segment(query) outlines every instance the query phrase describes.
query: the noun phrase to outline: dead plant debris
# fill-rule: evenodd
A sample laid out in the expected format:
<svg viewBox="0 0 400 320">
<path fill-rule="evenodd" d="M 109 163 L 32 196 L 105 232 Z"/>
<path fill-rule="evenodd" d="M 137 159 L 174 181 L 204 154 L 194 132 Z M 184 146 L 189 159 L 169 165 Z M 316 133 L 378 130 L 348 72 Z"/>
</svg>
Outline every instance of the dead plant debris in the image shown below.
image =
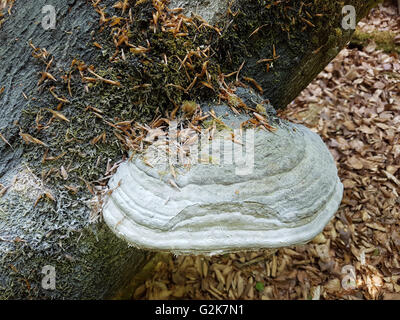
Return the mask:
<svg viewBox="0 0 400 320">
<path fill-rule="evenodd" d="M 288 248 L 247 253 L 239 253 L 214 257 L 190 256 L 170 257 L 168 262 L 159 262 L 152 278 L 148 280 L 133 293 L 133 299 L 339 299 L 357 300 L 362 299 L 400 299 L 400 195 L 400 62 L 397 54 L 386 54 L 372 42 L 361 51 L 354 49 L 344 49 L 291 105 L 281 116 L 294 122 L 305 124 L 320 135 L 329 147 L 337 163 L 340 176 L 345 188 L 343 202 L 335 217 L 320 235 L 308 244 Z M 375 29 L 386 28 L 397 32 L 400 20 L 395 6 L 387 4 L 373 11 L 360 24 L 361 28 Z"/>
</svg>

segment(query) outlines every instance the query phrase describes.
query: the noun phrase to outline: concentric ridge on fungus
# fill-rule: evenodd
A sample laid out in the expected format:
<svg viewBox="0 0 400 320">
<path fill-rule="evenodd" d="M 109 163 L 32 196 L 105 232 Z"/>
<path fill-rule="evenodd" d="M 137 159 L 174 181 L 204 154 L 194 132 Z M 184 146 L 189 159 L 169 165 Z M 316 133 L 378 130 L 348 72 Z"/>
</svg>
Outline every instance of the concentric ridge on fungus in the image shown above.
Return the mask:
<svg viewBox="0 0 400 320">
<path fill-rule="evenodd" d="M 120 166 L 117 172 L 110 182 L 110 188 L 115 189 L 106 201 L 103 212 L 105 221 L 114 232 L 134 246 L 143 249 L 172 252 L 178 254 L 217 254 L 247 250 L 282 247 L 309 241 L 321 232 L 337 210 L 342 198 L 343 187 L 338 177 L 334 161 L 329 151 L 319 136 L 303 126 L 281 121 L 275 133 L 260 129 L 255 129 L 254 148 L 254 167 L 248 175 L 238 175 L 236 164 L 211 164 L 197 163 L 192 165 L 190 169 L 181 170 L 174 180 L 175 186 L 170 183 L 172 176 L 167 164 L 156 165 L 154 168 L 147 166 L 140 155 Z"/>
</svg>

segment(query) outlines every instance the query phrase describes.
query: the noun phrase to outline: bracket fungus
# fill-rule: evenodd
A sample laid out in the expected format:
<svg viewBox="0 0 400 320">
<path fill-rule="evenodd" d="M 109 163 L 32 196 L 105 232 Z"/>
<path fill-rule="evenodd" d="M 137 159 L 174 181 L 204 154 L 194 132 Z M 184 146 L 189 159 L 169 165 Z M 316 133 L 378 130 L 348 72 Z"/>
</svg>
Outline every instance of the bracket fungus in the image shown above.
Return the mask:
<svg viewBox="0 0 400 320">
<path fill-rule="evenodd" d="M 273 114 L 269 116 L 269 122 L 276 130 L 269 131 L 264 128 L 246 129 L 240 134 L 239 124 L 250 117 L 242 114 L 234 116 L 227 105 L 212 107 L 213 116 L 226 126 L 214 133 L 213 137 L 200 138 L 190 150 L 199 161 L 189 161 L 183 165 L 171 162 L 171 157 L 160 156 L 162 146 L 171 151 L 174 133 L 170 131 L 166 139 L 159 139 L 153 144 L 154 150 L 138 154 L 120 166 L 109 184 L 113 191 L 105 202 L 103 213 L 105 221 L 114 232 L 134 246 L 142 249 L 172 252 L 176 254 L 204 254 L 209 255 L 257 249 L 283 247 L 309 241 L 322 231 L 339 207 L 343 193 L 343 187 L 337 174 L 337 168 L 329 151 L 320 137 L 305 127 L 279 119 Z M 187 140 L 175 150 L 186 145 Z"/>
</svg>

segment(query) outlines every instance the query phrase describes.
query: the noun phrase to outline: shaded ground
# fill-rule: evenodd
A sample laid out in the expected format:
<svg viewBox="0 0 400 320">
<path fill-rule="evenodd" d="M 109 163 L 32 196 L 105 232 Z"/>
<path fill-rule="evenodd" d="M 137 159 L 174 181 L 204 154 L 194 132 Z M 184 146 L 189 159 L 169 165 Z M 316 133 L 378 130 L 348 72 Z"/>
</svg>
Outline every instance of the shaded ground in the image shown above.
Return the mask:
<svg viewBox="0 0 400 320">
<path fill-rule="evenodd" d="M 367 42 L 358 48 L 344 50 L 292 104 L 282 116 L 295 122 L 302 123 L 318 132 L 330 148 L 339 168 L 339 174 L 345 186 L 344 200 L 334 219 L 312 243 L 279 250 L 275 253 L 268 251 L 235 254 L 212 257 L 167 257 L 167 262 L 159 262 L 153 277 L 135 291 L 133 298 L 138 299 L 400 299 L 400 121 L 400 61 L 397 53 L 385 53 L 374 43 Z M 386 5 L 380 9 L 373 10 L 367 19 L 360 23 L 359 30 L 365 32 L 390 31 L 395 35 L 399 34 L 400 18 L 394 6 Z M 393 40 L 398 41 L 396 35 Z"/>
</svg>

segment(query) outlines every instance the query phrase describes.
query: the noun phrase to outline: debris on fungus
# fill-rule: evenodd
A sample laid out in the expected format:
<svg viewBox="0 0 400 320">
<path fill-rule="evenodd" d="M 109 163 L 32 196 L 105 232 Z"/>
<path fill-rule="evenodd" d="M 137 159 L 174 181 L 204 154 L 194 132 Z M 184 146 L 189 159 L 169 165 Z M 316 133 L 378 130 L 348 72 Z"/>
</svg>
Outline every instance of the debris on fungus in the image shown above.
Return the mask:
<svg viewBox="0 0 400 320">
<path fill-rule="evenodd" d="M 103 210 L 103 217 L 115 234 L 134 246 L 142 249 L 172 252 L 176 254 L 218 254 L 257 249 L 282 247 L 309 241 L 322 231 L 339 207 L 343 192 L 343 187 L 337 175 L 337 170 L 331 154 L 319 136 L 304 127 L 271 117 L 269 127 L 260 126 L 254 130 L 240 130 L 243 120 L 250 121 L 251 117 L 242 114 L 237 117 L 227 105 L 209 107 L 216 117 L 237 131 L 224 129 L 207 131 L 206 139 L 192 139 L 197 136 L 194 130 L 189 135 L 171 131 L 146 150 L 120 165 L 110 182 L 111 193 L 106 198 Z M 179 145 L 174 144 L 178 136 L 188 137 Z M 263 122 L 268 118 L 259 116 L 253 120 Z"/>
</svg>

